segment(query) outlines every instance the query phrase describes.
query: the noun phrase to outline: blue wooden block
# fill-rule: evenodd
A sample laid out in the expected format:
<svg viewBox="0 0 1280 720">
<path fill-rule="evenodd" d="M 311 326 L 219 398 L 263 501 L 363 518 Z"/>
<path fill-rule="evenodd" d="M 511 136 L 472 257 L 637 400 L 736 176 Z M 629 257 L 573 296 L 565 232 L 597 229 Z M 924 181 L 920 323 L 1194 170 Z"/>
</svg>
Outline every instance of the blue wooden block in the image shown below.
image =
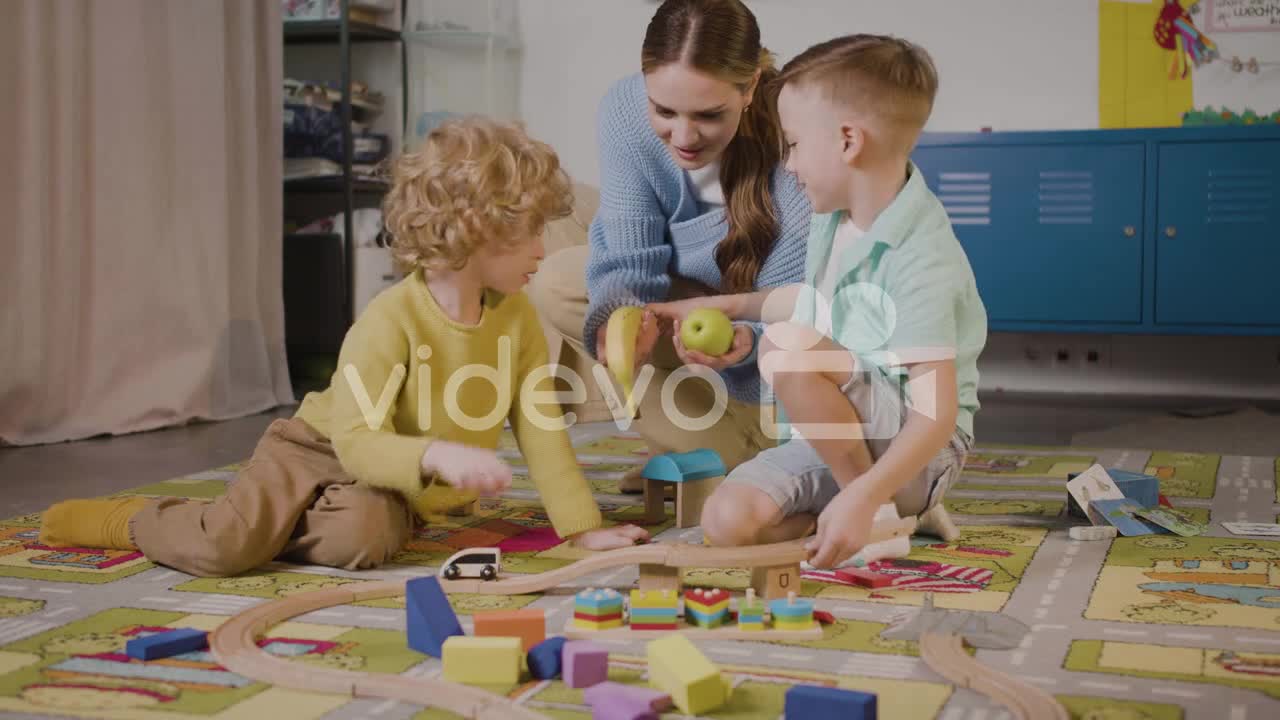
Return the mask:
<svg viewBox="0 0 1280 720">
<path fill-rule="evenodd" d="M 554 636 L 546 639 L 529 650 L 527 657 L 527 665 L 531 674 L 535 679 L 546 680 L 553 679 L 560 675 L 562 664 L 562 650 L 567 638 L 560 636 Z"/>
<path fill-rule="evenodd" d="M 873 694 L 844 689 L 806 685 L 795 685 L 786 692 L 784 704 L 784 718 L 802 718 L 806 720 L 875 720 L 877 716 L 877 696 Z"/>
<path fill-rule="evenodd" d="M 443 642 L 452 636 L 465 634 L 437 578 L 433 576 L 412 579 L 406 583 L 406 622 L 409 648 L 441 659 Z"/>
<path fill-rule="evenodd" d="M 669 453 L 653 457 L 646 463 L 641 474 L 644 478 L 669 482 L 681 482 L 725 475 L 727 471 L 720 457 L 715 451 L 708 449 L 698 449 L 682 453 Z"/>
<path fill-rule="evenodd" d="M 164 632 L 157 633 L 129 640 L 126 645 L 126 654 L 132 658 L 146 661 L 163 658 L 204 649 L 207 645 L 207 631 L 190 628 L 182 628 Z"/>
</svg>

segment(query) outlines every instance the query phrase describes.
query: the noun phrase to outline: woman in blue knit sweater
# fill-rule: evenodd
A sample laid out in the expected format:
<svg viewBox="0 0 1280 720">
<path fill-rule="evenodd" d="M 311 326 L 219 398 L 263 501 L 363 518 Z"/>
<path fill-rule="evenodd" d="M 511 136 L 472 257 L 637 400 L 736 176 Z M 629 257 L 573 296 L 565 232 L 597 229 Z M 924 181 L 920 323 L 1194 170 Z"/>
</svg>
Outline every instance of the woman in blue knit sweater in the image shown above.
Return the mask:
<svg viewBox="0 0 1280 720">
<path fill-rule="evenodd" d="M 802 281 L 810 207 L 793 176 L 784 170 L 783 147 L 775 100 L 765 87 L 776 72 L 771 54 L 761 45 L 759 28 L 752 13 L 738 0 L 665 0 L 650 21 L 642 47 L 640 72 L 614 84 L 599 106 L 597 119 L 602 181 L 600 207 L 590 227 L 587 246 L 566 249 L 545 260 L 532 289 L 535 303 L 568 344 L 603 361 L 607 318 L 618 307 L 700 295 L 744 292 Z M 711 447 L 731 469 L 773 443 L 759 426 L 760 381 L 753 351 L 760 328 L 739 325 L 730 351 L 711 365 L 719 377 L 685 379 L 675 385 L 674 408 L 663 408 L 662 389 L 673 371 L 686 363 L 689 354 L 670 329 L 648 314 L 637 347 L 637 367 L 650 361 L 655 371 L 646 388 L 637 387 L 639 415 L 635 425 L 655 454 Z M 624 480 L 623 490 L 638 490 L 638 477 Z M 716 404 L 717 384 L 723 400 Z"/>
</svg>

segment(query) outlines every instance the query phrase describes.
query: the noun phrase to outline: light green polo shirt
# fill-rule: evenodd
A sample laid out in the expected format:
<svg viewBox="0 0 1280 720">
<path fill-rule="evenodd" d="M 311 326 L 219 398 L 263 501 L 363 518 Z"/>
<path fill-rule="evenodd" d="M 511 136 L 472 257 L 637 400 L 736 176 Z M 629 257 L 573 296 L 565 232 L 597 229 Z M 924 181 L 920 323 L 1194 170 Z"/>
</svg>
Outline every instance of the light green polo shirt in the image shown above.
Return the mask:
<svg viewBox="0 0 1280 720">
<path fill-rule="evenodd" d="M 827 263 L 836 229 L 847 213 L 843 211 L 812 217 L 808 243 L 804 287 L 791 320 L 818 328 L 871 365 L 905 384 L 908 364 L 954 358 L 957 372 L 959 409 L 957 426 L 973 437 L 973 417 L 979 407 L 977 392 L 979 376 L 976 362 L 987 338 L 987 318 L 967 256 L 954 234 L 945 209 L 928 187 L 919 169 L 911 163 L 908 180 L 893 202 L 878 216 L 867 232 L 830 261 L 838 262 L 844 276 L 836 283 L 831 300 L 823 300 L 816 288 Z M 907 384 L 908 401 L 917 383 Z M 912 401 L 918 411 L 928 406 Z"/>
</svg>

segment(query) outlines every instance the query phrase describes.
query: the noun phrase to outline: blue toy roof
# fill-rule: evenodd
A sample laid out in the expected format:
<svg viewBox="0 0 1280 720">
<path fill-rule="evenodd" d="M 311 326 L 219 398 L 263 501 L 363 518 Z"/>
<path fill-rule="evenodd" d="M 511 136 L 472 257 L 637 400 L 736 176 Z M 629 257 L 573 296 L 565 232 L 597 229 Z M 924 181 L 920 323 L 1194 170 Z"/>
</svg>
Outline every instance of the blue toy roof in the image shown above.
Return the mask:
<svg viewBox="0 0 1280 720">
<path fill-rule="evenodd" d="M 715 451 L 708 449 L 697 449 L 682 453 L 669 453 L 653 457 L 647 462 L 642 471 L 642 476 L 649 479 L 671 482 L 679 482 L 721 476 L 726 473 L 726 469 L 720 457 Z"/>
</svg>

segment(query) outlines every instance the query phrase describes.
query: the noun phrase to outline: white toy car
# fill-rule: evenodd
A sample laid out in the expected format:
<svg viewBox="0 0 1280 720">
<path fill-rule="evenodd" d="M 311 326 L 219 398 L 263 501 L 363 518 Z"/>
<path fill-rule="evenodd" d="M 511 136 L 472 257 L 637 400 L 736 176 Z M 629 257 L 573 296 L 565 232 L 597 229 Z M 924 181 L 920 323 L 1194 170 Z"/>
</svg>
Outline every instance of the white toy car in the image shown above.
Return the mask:
<svg viewBox="0 0 1280 720">
<path fill-rule="evenodd" d="M 485 581 L 496 579 L 501 569 L 501 552 L 499 548 L 493 547 L 470 548 L 460 551 L 447 559 L 439 571 L 439 576 L 450 581 L 463 578 L 477 578 Z"/>
</svg>

